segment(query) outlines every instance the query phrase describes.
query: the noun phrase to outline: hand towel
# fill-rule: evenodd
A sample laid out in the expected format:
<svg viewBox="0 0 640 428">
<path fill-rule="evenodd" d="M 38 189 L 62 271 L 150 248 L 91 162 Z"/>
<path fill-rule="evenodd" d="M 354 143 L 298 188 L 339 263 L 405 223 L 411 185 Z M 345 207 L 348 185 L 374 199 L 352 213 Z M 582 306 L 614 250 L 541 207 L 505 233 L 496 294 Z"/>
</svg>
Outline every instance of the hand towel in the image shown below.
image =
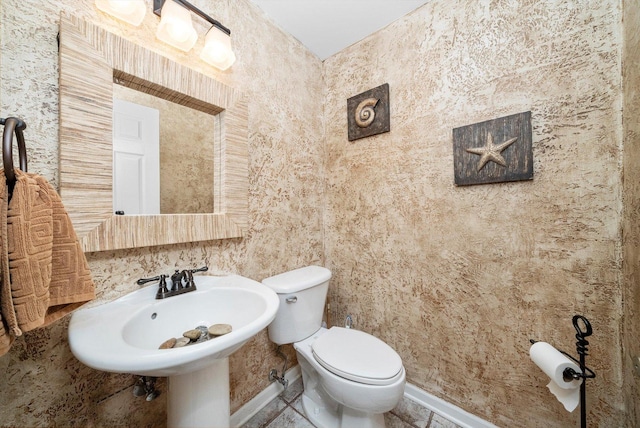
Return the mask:
<svg viewBox="0 0 640 428">
<path fill-rule="evenodd" d="M 10 288 L 9 262 L 8 257 L 7 222 L 7 212 L 8 206 L 7 201 L 8 190 L 4 173 L 2 173 L 2 179 L 0 185 L 0 279 L 0 356 L 7 352 L 15 338 L 15 337 L 9 334 L 8 324 L 2 314 L 4 311 L 4 302 L 11 299 Z"/>
<path fill-rule="evenodd" d="M 0 224 L 6 224 L 7 229 L 1 241 L 6 241 L 6 247 L 2 248 L 0 266 L 3 270 L 0 288 L 0 309 L 5 327 L 9 336 L 9 345 L 0 331 L 0 356 L 8 351 L 12 338 L 32 329 L 50 324 L 95 297 L 95 289 L 85 257 L 69 218 L 55 189 L 41 176 L 16 170 L 16 182 L 10 202 L 4 174 L 0 169 L 0 206 L 7 206 L 6 219 L 0 217 Z M 6 263 L 9 269 L 9 280 L 7 281 L 5 270 Z M 0 207 L 0 216 L 5 214 Z"/>
</svg>

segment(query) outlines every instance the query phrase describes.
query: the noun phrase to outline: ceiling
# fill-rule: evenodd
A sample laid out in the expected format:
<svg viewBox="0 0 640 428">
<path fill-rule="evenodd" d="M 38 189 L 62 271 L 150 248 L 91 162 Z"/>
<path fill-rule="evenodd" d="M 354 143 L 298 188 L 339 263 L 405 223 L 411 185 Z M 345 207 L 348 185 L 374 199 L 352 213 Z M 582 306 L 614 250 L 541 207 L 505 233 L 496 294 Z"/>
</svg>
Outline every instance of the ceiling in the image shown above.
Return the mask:
<svg viewBox="0 0 640 428">
<path fill-rule="evenodd" d="M 322 60 L 327 58 L 382 28 L 431 0 L 250 0 L 260 8 L 281 28 L 292 35 Z"/>
</svg>

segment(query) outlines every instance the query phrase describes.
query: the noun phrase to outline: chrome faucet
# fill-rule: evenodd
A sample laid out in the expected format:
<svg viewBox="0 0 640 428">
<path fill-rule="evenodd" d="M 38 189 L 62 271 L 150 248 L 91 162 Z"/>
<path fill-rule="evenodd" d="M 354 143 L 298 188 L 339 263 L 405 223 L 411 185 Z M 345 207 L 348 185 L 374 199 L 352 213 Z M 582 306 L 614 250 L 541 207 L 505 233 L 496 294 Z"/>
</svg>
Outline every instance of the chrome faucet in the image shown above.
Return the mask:
<svg viewBox="0 0 640 428">
<path fill-rule="evenodd" d="M 204 272 L 208 270 L 207 266 L 203 267 L 198 269 L 184 270 L 183 271 L 175 270 L 175 273 L 170 276 L 171 282 L 171 289 L 168 288 L 166 281 L 167 275 L 162 274 L 151 278 L 142 278 L 136 281 L 139 286 L 153 281 L 159 281 L 158 285 L 158 289 L 155 299 L 162 299 L 197 290 L 193 277 L 193 273 L 198 272 Z"/>
</svg>

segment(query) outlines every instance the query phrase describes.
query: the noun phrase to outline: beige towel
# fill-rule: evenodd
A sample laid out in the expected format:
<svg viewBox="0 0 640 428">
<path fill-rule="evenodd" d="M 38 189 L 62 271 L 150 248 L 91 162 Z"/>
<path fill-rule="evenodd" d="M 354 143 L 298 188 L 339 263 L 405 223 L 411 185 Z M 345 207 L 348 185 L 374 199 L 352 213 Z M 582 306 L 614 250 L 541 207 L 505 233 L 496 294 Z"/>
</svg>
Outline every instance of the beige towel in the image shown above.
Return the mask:
<svg viewBox="0 0 640 428">
<path fill-rule="evenodd" d="M 9 263 L 8 254 L 7 225 L 7 207 L 8 209 L 7 199 L 8 191 L 3 170 L 0 181 L 0 275 L 0 309 L 4 309 L 3 301 L 4 302 L 11 298 L 10 287 Z M 4 355 L 10 347 L 15 337 L 9 334 L 8 324 L 3 315 L 4 310 L 0 310 L 0 355 Z"/>
<path fill-rule="evenodd" d="M 0 169 L 0 228 L 6 227 L 0 245 L 0 267 L 2 271 L 0 289 L 0 308 L 5 331 L 0 331 L 0 355 L 7 352 L 14 337 L 20 336 L 23 332 L 52 323 L 95 297 L 95 289 L 85 257 L 69 218 L 56 191 L 43 177 L 16 170 L 16 182 L 11 199 L 7 204 L 8 195 L 4 172 Z M 8 265 L 9 275 L 5 274 Z"/>
</svg>

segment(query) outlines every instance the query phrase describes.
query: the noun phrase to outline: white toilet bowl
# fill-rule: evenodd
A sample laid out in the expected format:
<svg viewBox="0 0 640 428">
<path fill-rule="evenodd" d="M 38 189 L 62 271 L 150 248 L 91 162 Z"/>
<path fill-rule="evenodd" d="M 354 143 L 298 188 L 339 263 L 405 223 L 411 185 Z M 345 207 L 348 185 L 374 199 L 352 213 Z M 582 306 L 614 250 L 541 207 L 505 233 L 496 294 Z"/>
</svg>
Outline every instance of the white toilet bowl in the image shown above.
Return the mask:
<svg viewBox="0 0 640 428">
<path fill-rule="evenodd" d="M 276 317 L 268 328 L 270 340 L 278 345 L 293 344 L 302 370 L 304 391 L 301 397 L 305 413 L 318 428 L 381 428 L 385 426 L 383 413 L 391 410 L 398 404 L 404 394 L 405 372 L 400 356 L 387 344 L 371 335 L 358 330 L 334 327 L 328 330 L 321 327 L 322 319 L 331 272 L 326 268 L 318 266 L 308 266 L 264 279 L 262 283 L 273 289 L 279 296 L 280 304 Z"/>
<path fill-rule="evenodd" d="M 318 428 L 352 427 L 373 428 L 385 427 L 383 413 L 392 410 L 403 397 L 405 382 L 405 371 L 400 358 L 396 352 L 382 341 L 364 332 L 337 327 L 333 327 L 329 330 L 322 328 L 310 337 L 294 344 L 302 370 L 304 389 L 302 401 L 306 415 Z"/>
</svg>

